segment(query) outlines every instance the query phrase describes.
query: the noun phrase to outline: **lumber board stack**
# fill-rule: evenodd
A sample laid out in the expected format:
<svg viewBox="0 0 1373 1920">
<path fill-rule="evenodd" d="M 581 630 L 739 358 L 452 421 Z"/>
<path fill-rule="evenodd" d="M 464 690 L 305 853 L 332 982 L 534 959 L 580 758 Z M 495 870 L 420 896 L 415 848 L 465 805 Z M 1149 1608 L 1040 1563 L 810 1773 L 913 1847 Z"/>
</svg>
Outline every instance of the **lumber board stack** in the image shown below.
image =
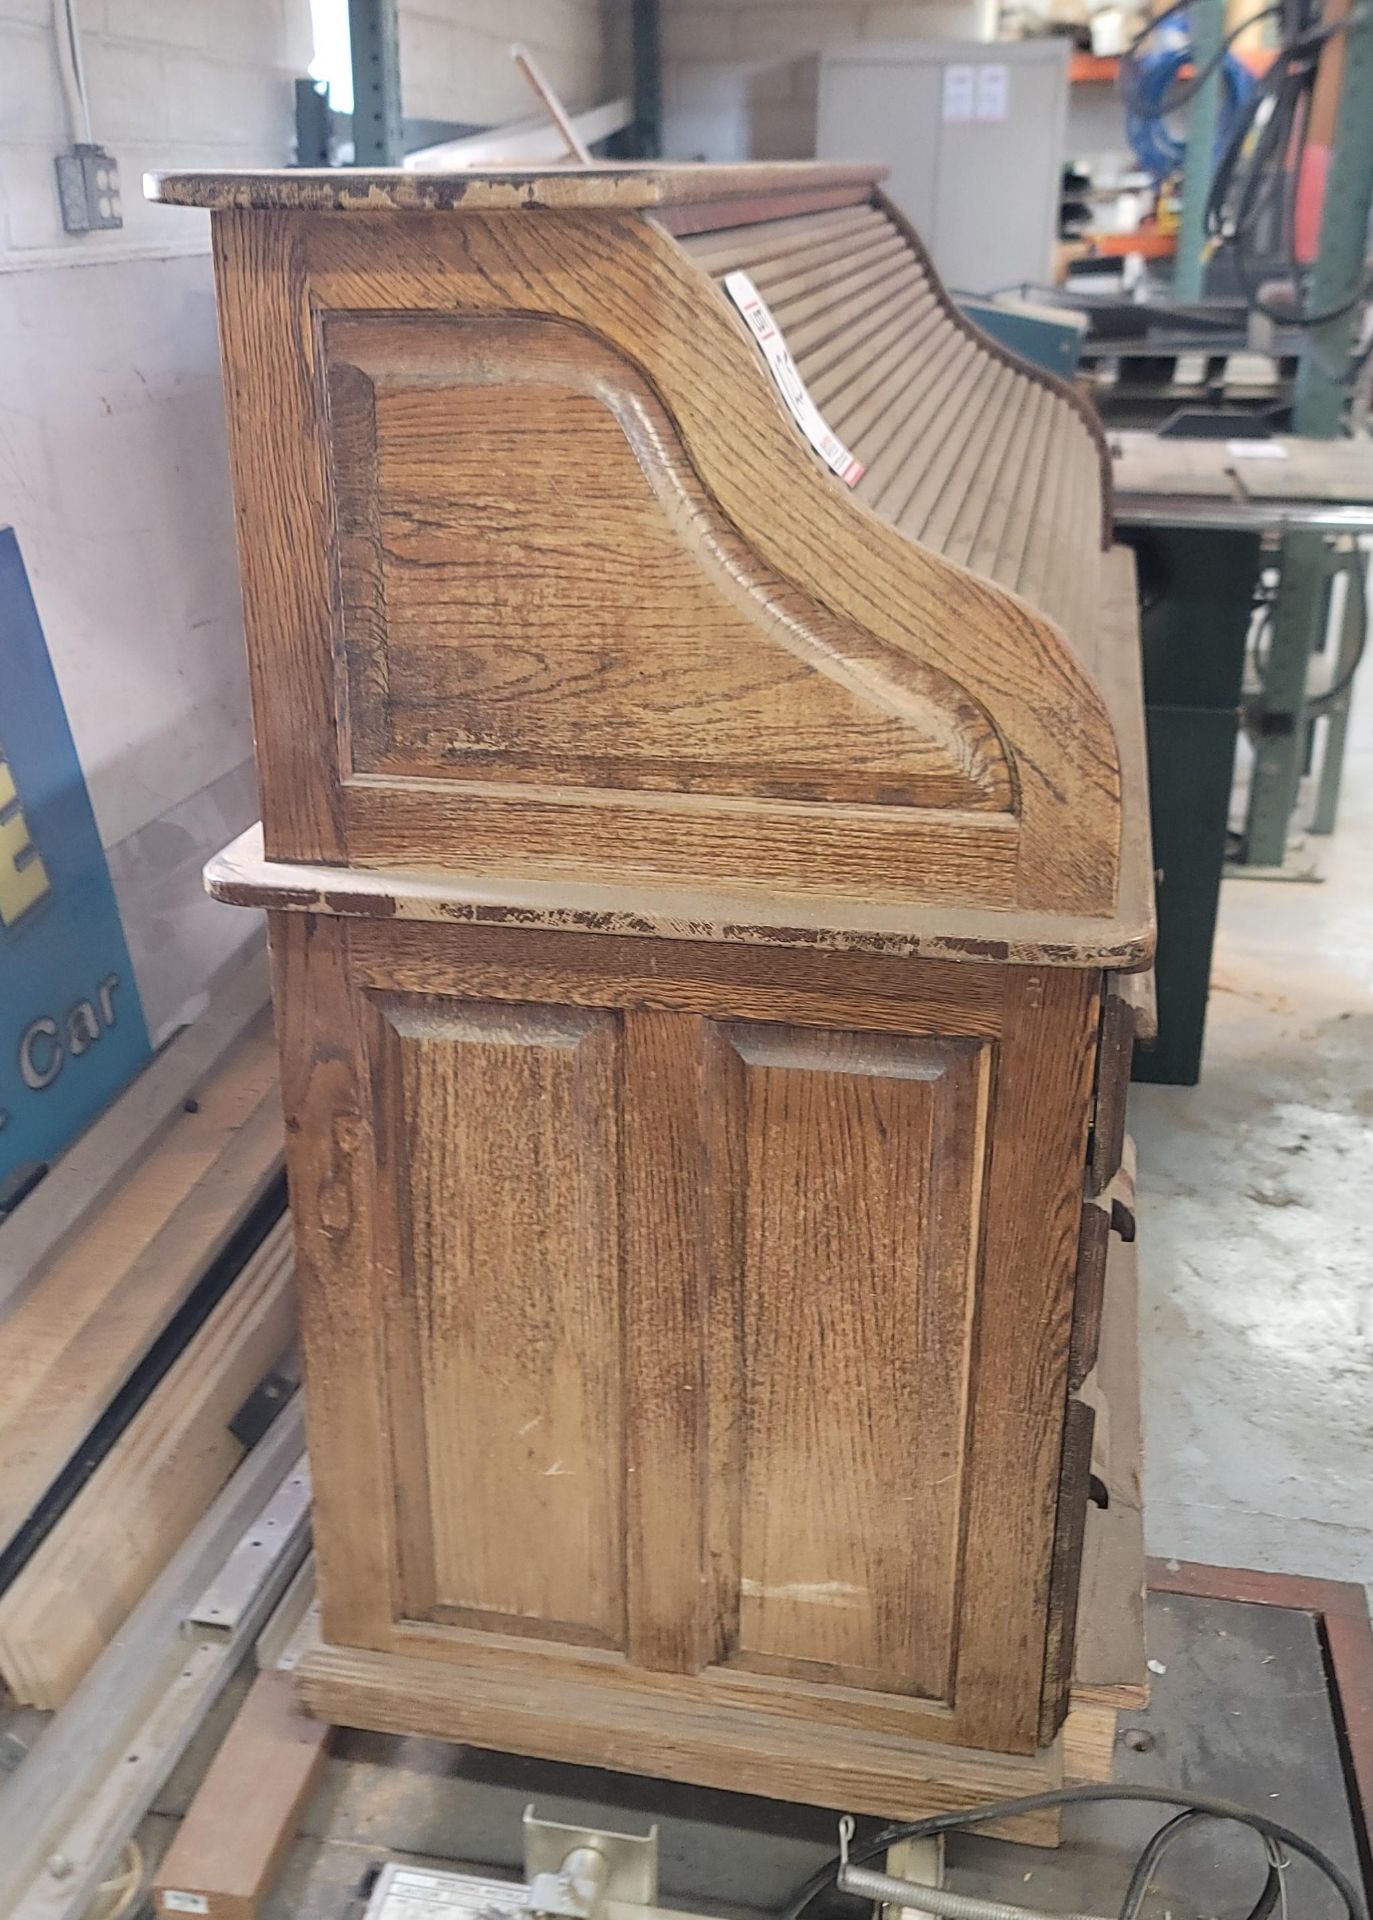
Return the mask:
<svg viewBox="0 0 1373 1920">
<path fill-rule="evenodd" d="M 0 1598 L 0 1673 L 18 1702 L 42 1708 L 58 1708 L 228 1479 L 246 1449 L 229 1424 L 260 1380 L 274 1369 L 295 1338 L 289 1221 L 279 1222 L 55 1527 Z"/>
<path fill-rule="evenodd" d="M 230 1477 L 246 1448 L 233 1429 L 240 1410 L 295 1342 L 291 1254 L 283 1207 L 282 1128 L 271 1020 L 260 975 L 237 983 L 230 1018 L 220 1008 L 207 1023 L 221 1050 L 207 1058 L 206 1036 L 189 1028 L 101 1122 L 35 1194 L 44 1205 L 0 1232 L 0 1370 L 6 1385 L 0 1416 L 0 1678 L 18 1703 L 45 1708 L 60 1706 Z"/>
</svg>

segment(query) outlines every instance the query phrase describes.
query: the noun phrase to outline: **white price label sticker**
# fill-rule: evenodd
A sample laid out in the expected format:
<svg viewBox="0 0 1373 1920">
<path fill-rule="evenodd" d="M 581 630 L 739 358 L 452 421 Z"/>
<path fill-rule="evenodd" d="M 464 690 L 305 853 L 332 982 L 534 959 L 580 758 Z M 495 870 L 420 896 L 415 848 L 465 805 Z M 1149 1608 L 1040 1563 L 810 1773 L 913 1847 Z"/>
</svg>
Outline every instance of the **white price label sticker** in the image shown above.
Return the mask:
<svg viewBox="0 0 1373 1920">
<path fill-rule="evenodd" d="M 785 404 L 812 447 L 850 488 L 856 485 L 865 468 L 827 426 L 806 387 L 773 317 L 746 272 L 734 271 L 726 275 L 723 286 L 757 340 Z"/>
<path fill-rule="evenodd" d="M 1005 63 L 979 64 L 976 70 L 976 96 L 975 117 L 978 122 L 987 123 L 1003 122 L 1007 119 L 1009 103 L 1009 68 Z"/>
<path fill-rule="evenodd" d="M 1231 458 L 1262 459 L 1284 459 L 1288 458 L 1287 449 L 1274 441 L 1246 439 L 1236 439 L 1227 442 L 1227 451 Z"/>
<path fill-rule="evenodd" d="M 974 119 L 975 69 L 971 64 L 954 63 L 944 68 L 942 86 L 942 119 L 947 124 L 969 123 Z"/>
<path fill-rule="evenodd" d="M 205 1915 L 210 1912 L 209 1900 L 206 1895 L 165 1889 L 159 1894 L 163 1912 L 182 1914 Z"/>
</svg>

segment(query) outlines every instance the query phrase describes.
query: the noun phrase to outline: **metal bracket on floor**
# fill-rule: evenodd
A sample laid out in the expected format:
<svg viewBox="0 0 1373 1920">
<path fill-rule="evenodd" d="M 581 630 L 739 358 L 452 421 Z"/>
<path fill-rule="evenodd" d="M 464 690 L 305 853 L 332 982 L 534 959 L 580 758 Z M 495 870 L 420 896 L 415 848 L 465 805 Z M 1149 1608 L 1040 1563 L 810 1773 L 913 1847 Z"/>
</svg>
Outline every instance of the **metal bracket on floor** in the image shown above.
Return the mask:
<svg viewBox="0 0 1373 1920">
<path fill-rule="evenodd" d="M 383 1869 L 373 1890 L 364 1920 L 411 1920 L 420 1911 L 430 1920 L 493 1920 L 504 1914 L 512 1920 L 657 1920 L 699 1920 L 695 1917 L 658 1907 L 658 1827 L 641 1836 L 541 1820 L 531 1803 L 523 1815 L 525 1883 L 494 1882 L 481 1877 L 391 1863 Z"/>
<path fill-rule="evenodd" d="M 8 1841 L 0 1866 L 0 1910 L 7 1920 L 83 1920 L 99 1887 L 296 1573 L 308 1545 L 308 1489 L 301 1410 L 293 1402 L 251 1452 L 68 1701 L 0 1788 L 0 1827 Z"/>
<path fill-rule="evenodd" d="M 1294 836 L 1288 843 L 1281 864 L 1267 865 L 1238 861 L 1227 861 L 1223 868 L 1223 878 L 1259 881 L 1276 881 L 1304 884 L 1324 884 L 1325 876 L 1320 870 L 1314 853 L 1303 836 Z"/>
</svg>

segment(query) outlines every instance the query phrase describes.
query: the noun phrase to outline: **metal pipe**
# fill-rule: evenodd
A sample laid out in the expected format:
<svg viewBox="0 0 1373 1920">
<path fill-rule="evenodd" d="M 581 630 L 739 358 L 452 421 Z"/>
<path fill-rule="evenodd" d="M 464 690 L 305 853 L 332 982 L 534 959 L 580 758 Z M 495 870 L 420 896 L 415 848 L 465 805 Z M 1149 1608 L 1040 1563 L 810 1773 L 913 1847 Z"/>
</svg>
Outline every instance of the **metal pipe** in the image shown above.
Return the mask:
<svg viewBox="0 0 1373 1920">
<path fill-rule="evenodd" d="M 662 153 L 662 61 L 659 0 L 632 0 L 632 52 L 634 123 L 633 132 L 635 157 L 654 158 Z"/>
<path fill-rule="evenodd" d="M 1309 293 L 1310 309 L 1323 314 L 1349 300 L 1350 310 L 1309 328 L 1304 344 L 1294 399 L 1293 432 L 1328 439 L 1339 435 L 1348 397 L 1348 362 L 1364 303 L 1357 297 L 1364 278 L 1370 209 L 1373 204 L 1373 9 L 1354 7 L 1344 39 L 1342 88 L 1325 184 L 1318 253 Z M 1322 60 L 1338 57 L 1333 41 L 1327 44 Z"/>
<path fill-rule="evenodd" d="M 1101 1916 L 1074 1914 L 1054 1914 L 975 1896 L 963 1895 L 941 1888 L 922 1885 L 866 1868 L 842 1865 L 837 1876 L 837 1885 L 840 1891 L 881 1903 L 935 1916 L 940 1920 L 1102 1920 Z"/>
<path fill-rule="evenodd" d="M 397 0 L 349 0 L 348 6 L 354 94 L 353 117 L 354 165 L 361 167 L 391 167 L 402 161 L 401 86 Z"/>
<path fill-rule="evenodd" d="M 1188 103 L 1186 149 L 1183 171 L 1182 203 L 1173 280 L 1174 297 L 1185 302 L 1201 298 L 1206 237 L 1206 211 L 1214 170 L 1223 76 L 1220 60 L 1224 29 L 1223 0 L 1193 0 L 1188 16 L 1193 66 L 1197 73 L 1214 61 L 1215 67 Z"/>
</svg>

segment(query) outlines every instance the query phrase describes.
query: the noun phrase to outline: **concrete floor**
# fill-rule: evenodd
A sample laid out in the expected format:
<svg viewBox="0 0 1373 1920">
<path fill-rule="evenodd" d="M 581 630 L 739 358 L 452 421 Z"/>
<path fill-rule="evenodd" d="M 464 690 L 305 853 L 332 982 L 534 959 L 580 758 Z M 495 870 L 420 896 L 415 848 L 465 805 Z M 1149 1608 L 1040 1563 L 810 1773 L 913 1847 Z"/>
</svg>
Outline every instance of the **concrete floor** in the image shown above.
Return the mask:
<svg viewBox="0 0 1373 1920">
<path fill-rule="evenodd" d="M 1373 1194 L 1373 683 L 1366 668 L 1353 718 L 1338 832 L 1307 843 L 1326 878 L 1321 886 L 1230 879 L 1224 882 L 1202 1078 L 1196 1089 L 1141 1085 L 1131 1091 L 1130 1122 L 1139 1150 L 1142 1345 L 1146 1428 L 1145 1511 L 1149 1550 L 1158 1555 L 1373 1583 L 1373 1284 L 1369 1209 Z"/>
</svg>

